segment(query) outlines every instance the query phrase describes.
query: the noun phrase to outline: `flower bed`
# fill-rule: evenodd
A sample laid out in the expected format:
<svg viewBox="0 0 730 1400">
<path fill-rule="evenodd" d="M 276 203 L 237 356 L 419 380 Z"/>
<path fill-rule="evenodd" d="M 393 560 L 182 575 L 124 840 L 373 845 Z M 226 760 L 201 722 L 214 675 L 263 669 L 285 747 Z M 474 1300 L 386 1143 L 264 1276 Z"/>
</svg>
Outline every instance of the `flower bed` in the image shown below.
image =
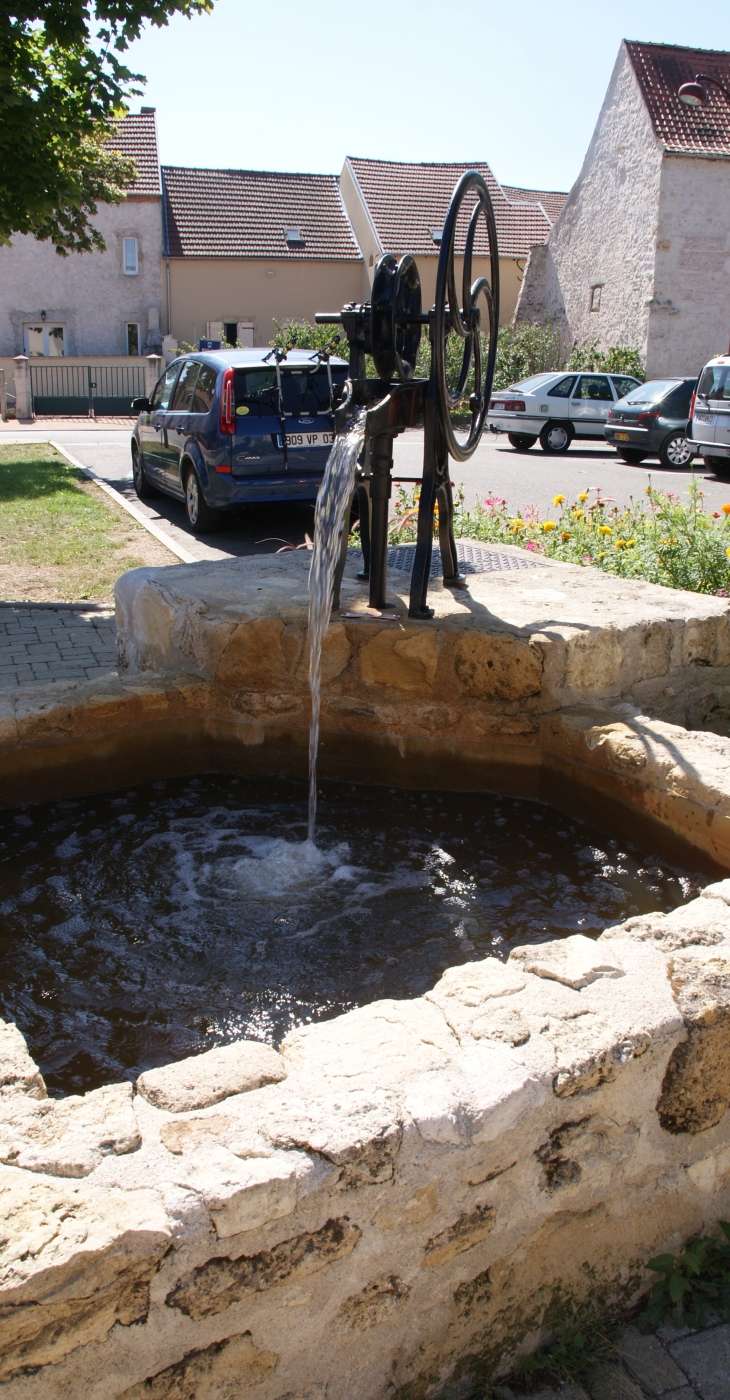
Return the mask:
<svg viewBox="0 0 730 1400">
<path fill-rule="evenodd" d="M 711 513 L 704 508 L 704 494 L 694 479 L 688 488 L 689 504 L 682 504 L 676 493 L 659 491 L 649 483 L 644 498 L 621 509 L 597 487 L 579 495 L 571 504 L 562 493 L 553 497 L 554 515 L 544 518 L 536 507 L 512 513 L 506 500 L 492 493 L 469 508 L 462 487 L 456 493 L 455 533 L 459 537 L 488 542 L 518 544 L 524 548 L 561 561 L 599 568 L 606 572 L 684 590 L 726 596 L 730 591 L 730 504 L 723 505 L 721 511 Z M 419 491 L 399 486 L 389 536 L 391 544 L 415 540 Z"/>
</svg>

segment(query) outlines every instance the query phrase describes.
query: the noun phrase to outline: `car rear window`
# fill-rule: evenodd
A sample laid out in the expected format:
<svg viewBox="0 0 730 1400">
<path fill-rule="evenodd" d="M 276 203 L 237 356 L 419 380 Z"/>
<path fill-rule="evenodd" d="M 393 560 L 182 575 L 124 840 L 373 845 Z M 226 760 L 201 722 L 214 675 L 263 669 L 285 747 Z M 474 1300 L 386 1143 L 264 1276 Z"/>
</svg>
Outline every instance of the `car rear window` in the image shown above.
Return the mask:
<svg viewBox="0 0 730 1400">
<path fill-rule="evenodd" d="M 553 373 L 541 373 L 532 377 L 509 386 L 509 392 L 516 390 L 520 391 L 524 393 L 529 393 L 543 385 L 548 381 L 553 378 Z"/>
<path fill-rule="evenodd" d="M 612 379 L 618 399 L 627 395 L 633 390 L 639 388 L 639 382 L 636 378 L 628 376 L 619 376 L 613 375 Z"/>
<path fill-rule="evenodd" d="M 703 371 L 697 387 L 697 396 L 712 399 L 725 399 L 730 398 L 730 384 L 728 380 L 729 372 L 727 366 L 717 366 L 707 366 Z"/>
<path fill-rule="evenodd" d="M 663 409 L 665 414 L 682 418 L 688 417 L 691 399 L 694 385 L 690 383 L 677 385 L 663 400 Z"/>
<path fill-rule="evenodd" d="M 325 368 L 321 366 L 314 370 L 297 370 L 281 369 L 281 385 L 284 411 L 286 415 L 310 417 L 330 410 L 329 379 Z M 240 407 L 254 413 L 269 415 L 279 413 L 278 390 L 276 368 L 265 368 L 235 370 L 235 392 L 237 411 Z M 348 373 L 346 366 L 332 366 L 332 377 L 334 386 L 343 386 Z"/>
<path fill-rule="evenodd" d="M 653 404 L 657 402 L 672 390 L 678 388 L 677 379 L 673 380 L 650 381 L 642 385 L 626 396 L 623 402 L 633 406 Z"/>
</svg>

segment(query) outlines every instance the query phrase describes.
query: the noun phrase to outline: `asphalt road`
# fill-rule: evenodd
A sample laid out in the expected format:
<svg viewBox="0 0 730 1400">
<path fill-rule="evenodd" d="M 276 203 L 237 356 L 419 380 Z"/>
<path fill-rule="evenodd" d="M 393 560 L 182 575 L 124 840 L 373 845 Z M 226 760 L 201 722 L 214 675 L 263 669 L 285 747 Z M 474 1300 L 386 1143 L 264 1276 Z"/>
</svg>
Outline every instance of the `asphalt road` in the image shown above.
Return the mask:
<svg viewBox="0 0 730 1400">
<path fill-rule="evenodd" d="M 600 486 L 603 495 L 620 505 L 641 497 L 649 479 L 660 489 L 685 496 L 691 477 L 691 471 L 662 471 L 658 460 L 633 467 L 622 462 L 602 443 L 574 443 L 565 457 L 548 457 L 537 447 L 526 454 L 517 454 L 504 438 L 487 435 L 469 463 L 453 463 L 452 480 L 463 485 L 468 504 L 491 493 L 504 497 L 513 511 L 535 504 L 543 514 L 552 508 L 552 497 L 560 492 L 570 501 L 579 493 Z M 283 547 L 300 545 L 312 530 L 313 508 L 301 505 L 246 508 L 232 516 L 229 525 L 215 535 L 197 539 L 187 529 L 183 505 L 165 496 L 146 503 L 138 502 L 132 484 L 129 428 L 40 424 L 26 430 L 8 422 L 0 432 L 0 442 L 54 440 L 143 509 L 145 514 L 197 557 L 210 559 L 273 552 Z M 419 476 L 422 465 L 422 433 L 414 431 L 403 434 L 395 443 L 396 475 Z M 730 500 L 730 480 L 717 479 L 698 458 L 695 473 L 712 511 Z"/>
</svg>

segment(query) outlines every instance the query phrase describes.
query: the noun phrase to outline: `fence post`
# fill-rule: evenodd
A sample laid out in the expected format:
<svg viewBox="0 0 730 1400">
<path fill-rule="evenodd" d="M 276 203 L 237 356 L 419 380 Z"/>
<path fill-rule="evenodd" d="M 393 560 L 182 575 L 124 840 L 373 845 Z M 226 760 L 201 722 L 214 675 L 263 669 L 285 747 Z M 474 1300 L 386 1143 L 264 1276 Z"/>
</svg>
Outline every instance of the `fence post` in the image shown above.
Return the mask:
<svg viewBox="0 0 730 1400">
<path fill-rule="evenodd" d="M 34 417 L 29 357 L 24 355 L 14 356 L 15 372 L 16 416 L 18 420 L 33 420 Z"/>
<path fill-rule="evenodd" d="M 161 372 L 162 360 L 162 356 L 153 354 L 146 357 L 145 366 L 145 397 L 151 399 L 153 391 Z"/>
<path fill-rule="evenodd" d="M 3 422 L 7 421 L 7 398 L 5 370 L 0 368 L 0 416 Z"/>
</svg>

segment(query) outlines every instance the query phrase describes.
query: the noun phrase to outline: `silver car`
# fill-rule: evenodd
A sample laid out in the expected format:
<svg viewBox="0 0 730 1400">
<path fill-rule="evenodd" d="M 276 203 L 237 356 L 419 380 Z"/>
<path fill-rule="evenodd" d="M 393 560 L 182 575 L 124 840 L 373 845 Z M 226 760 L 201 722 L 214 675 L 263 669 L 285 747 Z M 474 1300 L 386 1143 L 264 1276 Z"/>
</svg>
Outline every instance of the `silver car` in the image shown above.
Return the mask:
<svg viewBox="0 0 730 1400">
<path fill-rule="evenodd" d="M 517 451 L 527 451 L 539 440 L 542 450 L 549 454 L 565 453 L 574 439 L 603 440 L 606 421 L 613 404 L 641 383 L 635 376 L 621 374 L 585 373 L 554 371 L 539 374 L 492 395 L 487 421 L 490 430 L 495 433 L 506 433 L 511 444 Z"/>
</svg>

